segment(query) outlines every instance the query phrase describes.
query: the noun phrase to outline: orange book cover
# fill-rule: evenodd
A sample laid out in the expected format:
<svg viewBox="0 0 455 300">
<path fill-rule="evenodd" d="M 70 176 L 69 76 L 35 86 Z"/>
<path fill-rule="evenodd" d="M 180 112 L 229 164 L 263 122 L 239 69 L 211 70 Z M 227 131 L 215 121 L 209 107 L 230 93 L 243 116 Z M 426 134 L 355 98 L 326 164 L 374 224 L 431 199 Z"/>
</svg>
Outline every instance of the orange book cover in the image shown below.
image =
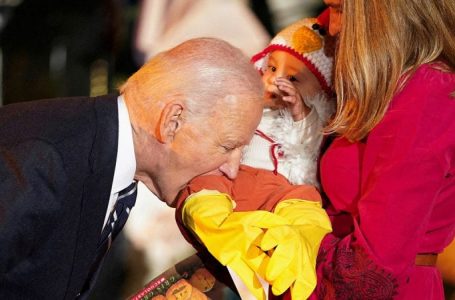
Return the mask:
<svg viewBox="0 0 455 300">
<path fill-rule="evenodd" d="M 226 268 L 217 262 L 214 258 L 207 254 L 198 253 L 191 256 L 178 263 L 155 278 L 148 283 L 139 291 L 130 297 L 129 300 L 206 300 L 210 299 L 215 300 L 240 300 L 240 297 L 230 276 Z"/>
</svg>

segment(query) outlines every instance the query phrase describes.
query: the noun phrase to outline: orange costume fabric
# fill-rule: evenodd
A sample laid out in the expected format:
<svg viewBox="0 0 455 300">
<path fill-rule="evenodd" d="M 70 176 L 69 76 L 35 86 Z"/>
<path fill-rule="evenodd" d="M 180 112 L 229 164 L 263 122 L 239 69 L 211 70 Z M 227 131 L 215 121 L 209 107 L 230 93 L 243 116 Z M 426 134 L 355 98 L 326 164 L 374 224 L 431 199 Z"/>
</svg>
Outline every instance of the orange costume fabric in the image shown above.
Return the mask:
<svg viewBox="0 0 455 300">
<path fill-rule="evenodd" d="M 321 197 L 317 189 L 311 185 L 292 185 L 284 176 L 265 170 L 253 168 L 245 165 L 241 165 L 237 177 L 232 180 L 224 176 L 216 175 L 210 175 L 200 176 L 192 180 L 185 189 L 183 189 L 178 197 L 176 209 L 176 220 L 179 227 L 186 240 L 192 244 L 198 250 L 202 250 L 201 246 L 183 224 L 181 217 L 181 211 L 183 203 L 188 196 L 203 189 L 212 190 L 216 190 L 222 193 L 229 194 L 236 203 L 234 211 L 249 211 L 260 210 L 273 211 L 276 205 L 281 201 L 291 199 L 300 199 L 321 202 Z"/>
</svg>

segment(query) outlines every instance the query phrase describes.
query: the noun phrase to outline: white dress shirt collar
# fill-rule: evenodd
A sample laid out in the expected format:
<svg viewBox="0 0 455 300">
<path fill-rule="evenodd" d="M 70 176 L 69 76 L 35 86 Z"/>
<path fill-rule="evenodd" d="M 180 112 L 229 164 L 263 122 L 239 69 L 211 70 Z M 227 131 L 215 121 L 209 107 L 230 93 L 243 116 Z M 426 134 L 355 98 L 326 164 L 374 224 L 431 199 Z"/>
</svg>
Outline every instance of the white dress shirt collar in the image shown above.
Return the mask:
<svg viewBox="0 0 455 300">
<path fill-rule="evenodd" d="M 109 201 L 105 216 L 104 222 L 103 224 L 105 225 L 112 210 L 117 200 L 118 193 L 127 187 L 133 182 L 136 169 L 136 164 L 133 139 L 132 134 L 132 130 L 127 108 L 122 96 L 119 96 L 117 101 L 118 107 L 118 141 L 117 154 L 114 174 Z"/>
<path fill-rule="evenodd" d="M 127 108 L 122 95 L 118 96 L 118 118 L 119 124 L 118 141 L 117 156 L 111 194 L 119 192 L 131 184 L 133 180 L 136 169 L 136 163 L 134 149 L 132 130 Z"/>
</svg>

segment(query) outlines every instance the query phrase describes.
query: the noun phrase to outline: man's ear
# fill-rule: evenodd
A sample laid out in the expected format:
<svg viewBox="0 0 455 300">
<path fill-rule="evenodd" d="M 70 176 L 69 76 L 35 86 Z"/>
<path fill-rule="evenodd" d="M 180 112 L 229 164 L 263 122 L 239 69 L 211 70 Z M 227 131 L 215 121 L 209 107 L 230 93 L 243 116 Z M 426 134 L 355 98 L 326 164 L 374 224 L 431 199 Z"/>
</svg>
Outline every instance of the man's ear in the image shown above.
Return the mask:
<svg viewBox="0 0 455 300">
<path fill-rule="evenodd" d="M 175 101 L 171 101 L 165 105 L 161 112 L 160 120 L 157 129 L 158 131 L 156 136 L 160 143 L 165 143 L 172 142 L 174 139 L 176 133 L 181 127 L 183 123 L 183 119 L 182 116 L 184 108 L 184 105 L 180 102 Z"/>
</svg>

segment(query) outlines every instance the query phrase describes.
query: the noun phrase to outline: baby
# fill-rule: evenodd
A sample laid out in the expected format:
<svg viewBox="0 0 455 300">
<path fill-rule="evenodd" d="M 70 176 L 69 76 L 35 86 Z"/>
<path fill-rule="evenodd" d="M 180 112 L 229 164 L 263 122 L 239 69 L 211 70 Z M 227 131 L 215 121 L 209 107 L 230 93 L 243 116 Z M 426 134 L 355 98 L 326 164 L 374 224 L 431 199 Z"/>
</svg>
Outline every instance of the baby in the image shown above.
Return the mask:
<svg viewBox="0 0 455 300">
<path fill-rule="evenodd" d="M 262 119 L 257 131 L 250 144 L 245 150 L 242 163 L 247 165 L 280 173 L 286 177 L 292 184 L 307 184 L 318 185 L 317 176 L 317 163 L 323 138 L 322 130 L 335 108 L 335 102 L 328 98 L 332 95 L 331 87 L 332 67 L 333 63 L 332 58 L 325 55 L 324 50 L 324 39 L 325 31 L 316 19 L 303 19 L 291 25 L 283 30 L 274 37 L 268 47 L 251 59 L 260 71 L 265 87 L 265 107 Z"/>
<path fill-rule="evenodd" d="M 331 231 L 330 221 L 321 206 L 321 199 L 318 191 L 317 164 L 323 139 L 323 129 L 334 110 L 334 102 L 331 98 L 332 58 L 324 54 L 324 29 L 317 19 L 301 19 L 278 33 L 264 50 L 253 57 L 252 61 L 261 73 L 265 87 L 265 100 L 263 116 L 256 132 L 250 143 L 245 149 L 238 175 L 234 180 L 218 175 L 206 175 L 195 178 L 179 196 L 177 203 L 176 219 L 183 234 L 197 249 L 201 249 L 201 243 L 218 260 L 235 271 L 257 298 L 261 298 L 256 277 L 251 275 L 257 274 L 271 284 L 273 293 L 277 295 L 282 293 L 290 286 L 293 299 L 305 299 L 315 287 L 316 281 L 314 268 L 319 244 L 324 235 Z M 278 261 L 269 261 L 267 251 L 280 251 L 285 255 L 295 255 L 295 265 L 282 267 Z"/>
</svg>

